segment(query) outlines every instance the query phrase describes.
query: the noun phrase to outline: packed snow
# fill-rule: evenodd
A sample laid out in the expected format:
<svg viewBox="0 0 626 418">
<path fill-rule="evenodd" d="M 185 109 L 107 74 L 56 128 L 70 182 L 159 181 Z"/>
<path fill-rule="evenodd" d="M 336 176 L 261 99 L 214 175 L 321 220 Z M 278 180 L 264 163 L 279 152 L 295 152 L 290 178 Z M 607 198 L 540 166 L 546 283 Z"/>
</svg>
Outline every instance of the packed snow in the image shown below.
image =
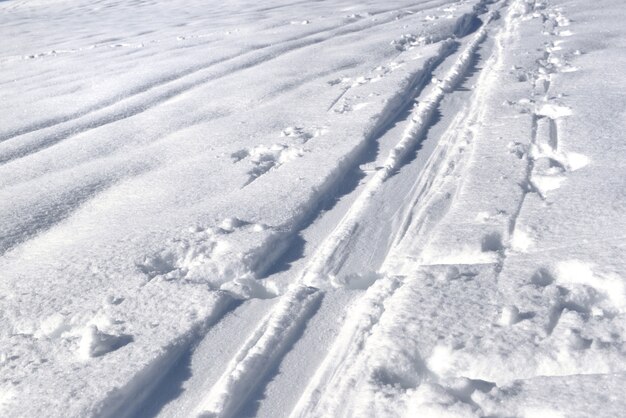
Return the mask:
<svg viewBox="0 0 626 418">
<path fill-rule="evenodd" d="M 0 0 L 0 372 L 0 416 L 13 417 L 618 417 L 626 410 L 626 99 L 626 5 L 620 0 L 458 0 L 318 1 Z"/>
</svg>

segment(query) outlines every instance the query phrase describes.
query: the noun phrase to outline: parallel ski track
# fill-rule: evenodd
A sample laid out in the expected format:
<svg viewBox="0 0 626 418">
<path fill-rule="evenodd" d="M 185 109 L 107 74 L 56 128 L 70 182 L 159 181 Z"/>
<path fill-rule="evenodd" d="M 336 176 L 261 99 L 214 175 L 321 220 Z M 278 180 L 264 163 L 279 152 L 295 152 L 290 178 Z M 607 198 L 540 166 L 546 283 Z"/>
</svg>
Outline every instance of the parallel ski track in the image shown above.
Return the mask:
<svg viewBox="0 0 626 418">
<path fill-rule="evenodd" d="M 223 417 L 234 416 L 239 408 L 245 403 L 246 395 L 253 389 L 252 382 L 248 375 L 259 376 L 265 375 L 268 369 L 280 359 L 287 344 L 280 335 L 288 337 L 292 333 L 279 328 L 269 326 L 269 324 L 288 323 L 293 322 L 300 325 L 304 325 L 313 311 L 294 302 L 311 298 L 321 298 L 324 292 L 318 288 L 305 284 L 303 272 L 296 282 L 281 298 L 281 304 L 287 304 L 298 308 L 290 310 L 284 310 L 279 306 L 263 321 L 255 333 L 251 336 L 228 366 L 225 372 L 200 405 L 196 411 L 198 416 L 218 416 Z M 451 50 L 451 41 L 442 44 L 439 50 L 440 55 L 426 63 L 429 67 L 438 64 L 440 58 L 447 55 Z M 421 80 L 423 74 L 431 73 L 432 68 L 423 68 L 416 77 Z M 259 363 L 257 357 L 267 360 Z M 409 89 L 413 93 L 418 86 Z M 324 240 L 322 247 L 329 244 Z M 380 126 L 385 125 L 385 121 L 381 121 Z M 266 344 L 270 340 L 273 344 Z M 389 111 L 385 113 L 394 113 Z"/>
<path fill-rule="evenodd" d="M 392 259 L 382 267 L 383 278 L 374 284 L 350 312 L 344 326 L 323 363 L 318 369 L 290 416 L 295 417 L 344 416 L 350 410 L 349 393 L 366 373 L 369 356 L 364 348 L 367 340 L 379 322 L 387 307 L 385 303 L 403 284 L 405 277 L 393 275 L 398 267 Z M 428 163 L 423 175 L 416 183 L 416 189 L 413 193 L 413 204 L 417 210 L 412 216 L 406 216 L 405 221 L 412 224 L 411 239 L 416 239 L 415 234 L 423 235 L 422 227 L 427 218 L 426 211 L 445 181 L 452 143 L 445 141 L 437 146 L 441 149 L 435 152 Z M 461 118 L 455 122 L 464 123 L 471 136 L 471 125 L 480 119 L 483 96 L 489 84 L 485 79 L 502 66 L 503 44 L 515 29 L 517 11 L 522 3 L 518 2 L 510 6 L 502 29 L 496 34 L 496 48 L 480 76 L 470 109 L 459 114 Z M 409 225 L 404 225 L 396 238 L 393 248 L 397 248 L 401 243 Z M 448 139 L 458 137 L 462 139 L 464 135 L 455 135 L 452 131 Z M 479 33 L 476 39 L 476 48 L 481 39 Z M 475 51 L 475 47 L 470 46 L 466 51 Z M 456 127 L 454 121 L 451 128 Z"/>
<path fill-rule="evenodd" d="M 253 388 L 250 384 L 258 382 L 261 376 L 265 375 L 271 364 L 279 359 L 288 339 L 292 334 L 290 330 L 270 325 L 285 323 L 301 325 L 307 321 L 311 310 L 303 307 L 300 301 L 321 296 L 328 285 L 328 280 L 340 266 L 351 236 L 373 196 L 383 187 L 386 180 L 397 171 L 432 122 L 434 113 L 444 96 L 453 90 L 464 77 L 473 57 L 488 31 L 488 25 L 497 14 L 491 12 L 486 15 L 485 23 L 471 38 L 441 81 L 433 84 L 426 96 L 414 109 L 411 120 L 402 138 L 390 152 L 385 164 L 367 184 L 334 231 L 325 239 L 290 290 L 282 297 L 279 306 L 272 311 L 231 362 L 223 375 L 195 411 L 198 416 L 224 417 L 233 416 L 246 401 L 246 397 Z M 375 289 L 382 288 L 380 293 L 390 295 L 402 283 L 397 278 L 384 279 L 374 285 Z M 373 305 L 365 309 L 366 313 L 377 311 Z M 294 413 L 296 417 L 303 408 L 297 407 Z M 371 324 L 377 323 L 376 319 L 372 318 Z M 296 309 L 284 309 L 293 305 Z"/>
</svg>

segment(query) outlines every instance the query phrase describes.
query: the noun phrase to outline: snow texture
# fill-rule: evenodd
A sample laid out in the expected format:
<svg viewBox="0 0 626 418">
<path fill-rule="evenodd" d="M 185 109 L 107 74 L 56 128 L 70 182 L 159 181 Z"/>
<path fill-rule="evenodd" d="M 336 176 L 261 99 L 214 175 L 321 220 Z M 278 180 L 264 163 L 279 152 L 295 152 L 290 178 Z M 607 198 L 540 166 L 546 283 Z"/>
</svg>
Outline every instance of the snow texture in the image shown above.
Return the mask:
<svg viewBox="0 0 626 418">
<path fill-rule="evenodd" d="M 622 138 L 626 128 L 626 8 L 621 0 L 606 0 L 594 7 L 584 0 L 531 0 L 249 1 L 6 0 L 0 2 L 0 254 L 0 416 L 13 417 L 415 417 L 614 417 L 623 415 L 626 378 L 626 146 Z"/>
</svg>

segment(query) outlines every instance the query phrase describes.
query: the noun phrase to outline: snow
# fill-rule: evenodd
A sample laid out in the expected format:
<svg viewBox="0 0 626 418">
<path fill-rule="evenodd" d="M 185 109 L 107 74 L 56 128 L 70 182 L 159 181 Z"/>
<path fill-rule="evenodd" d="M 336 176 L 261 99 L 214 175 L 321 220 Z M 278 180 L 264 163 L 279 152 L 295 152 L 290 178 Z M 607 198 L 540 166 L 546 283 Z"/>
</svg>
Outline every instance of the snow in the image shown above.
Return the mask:
<svg viewBox="0 0 626 418">
<path fill-rule="evenodd" d="M 581 0 L 419 0 L 306 2 L 282 0 L 268 2 L 13 0 L 0 2 L 0 196 L 0 416 L 324 417 L 333 416 L 620 416 L 626 405 L 621 396 L 626 374 L 626 269 L 624 235 L 626 230 L 625 51 L 622 1 L 608 0 L 596 8 Z"/>
</svg>

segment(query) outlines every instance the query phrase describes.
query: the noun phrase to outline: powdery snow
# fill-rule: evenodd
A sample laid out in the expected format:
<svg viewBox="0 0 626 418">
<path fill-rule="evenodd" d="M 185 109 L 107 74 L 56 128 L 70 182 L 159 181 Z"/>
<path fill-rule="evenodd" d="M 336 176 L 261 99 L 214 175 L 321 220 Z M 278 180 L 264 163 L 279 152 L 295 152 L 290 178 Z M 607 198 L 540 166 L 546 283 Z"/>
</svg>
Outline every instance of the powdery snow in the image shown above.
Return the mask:
<svg viewBox="0 0 626 418">
<path fill-rule="evenodd" d="M 471 0 L 272 2 L 13 0 L 0 2 L 0 195 L 0 416 L 326 417 L 368 416 L 620 416 L 626 408 L 622 393 L 626 377 L 626 269 L 624 235 L 626 230 L 625 57 L 624 5 L 615 0 L 593 7 L 581 0 Z"/>
</svg>

